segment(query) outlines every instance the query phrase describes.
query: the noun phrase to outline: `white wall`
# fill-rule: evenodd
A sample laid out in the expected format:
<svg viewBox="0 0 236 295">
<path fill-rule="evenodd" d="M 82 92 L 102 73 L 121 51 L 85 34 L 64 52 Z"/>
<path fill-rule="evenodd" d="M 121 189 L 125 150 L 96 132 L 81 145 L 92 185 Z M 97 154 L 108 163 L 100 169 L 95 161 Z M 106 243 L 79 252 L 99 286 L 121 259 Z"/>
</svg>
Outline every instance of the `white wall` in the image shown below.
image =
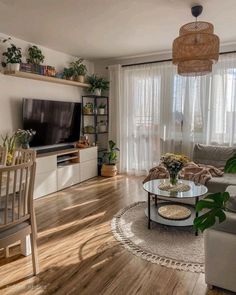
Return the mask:
<svg viewBox="0 0 236 295">
<path fill-rule="evenodd" d="M 8 76 L 4 75 L 0 73 L 0 135 L 16 130 L 22 127 L 21 111 L 22 107 L 22 98 L 31 98 L 48 99 L 66 101 L 80 101 L 83 90 L 78 87 L 70 86 L 39 81 Z M 44 65 L 48 65 L 55 66 L 57 70 L 61 70 L 69 64 L 75 57 L 47 48 L 39 46 L 42 50 L 45 57 Z M 27 49 L 31 43 L 12 37 L 12 41 L 18 46 L 22 48 L 22 52 L 24 56 Z M 84 61 L 90 74 L 94 72 L 94 66 L 92 62 Z M 1 57 L 5 45 L 0 44 L 0 53 Z M 0 33 L 0 39 L 9 37 Z M 24 57 L 23 61 L 25 61 Z"/>
</svg>

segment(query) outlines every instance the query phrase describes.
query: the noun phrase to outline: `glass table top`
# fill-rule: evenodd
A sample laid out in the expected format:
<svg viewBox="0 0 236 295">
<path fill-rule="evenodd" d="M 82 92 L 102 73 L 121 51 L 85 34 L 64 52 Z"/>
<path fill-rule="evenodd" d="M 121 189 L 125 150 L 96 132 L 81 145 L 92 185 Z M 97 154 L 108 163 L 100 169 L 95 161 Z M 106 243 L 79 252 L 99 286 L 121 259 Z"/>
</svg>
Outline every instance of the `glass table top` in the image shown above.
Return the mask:
<svg viewBox="0 0 236 295">
<path fill-rule="evenodd" d="M 162 183 L 169 183 L 169 179 L 154 179 L 156 180 L 151 180 L 143 184 L 143 186 L 144 190 L 152 194 L 165 197 L 178 198 L 194 198 L 199 197 L 205 195 L 208 191 L 207 187 L 203 185 L 199 184 L 195 184 L 194 182 L 187 180 L 181 180 L 177 181 L 186 184 L 190 186 L 189 190 L 185 192 L 170 192 L 159 189 L 159 185 Z"/>
</svg>

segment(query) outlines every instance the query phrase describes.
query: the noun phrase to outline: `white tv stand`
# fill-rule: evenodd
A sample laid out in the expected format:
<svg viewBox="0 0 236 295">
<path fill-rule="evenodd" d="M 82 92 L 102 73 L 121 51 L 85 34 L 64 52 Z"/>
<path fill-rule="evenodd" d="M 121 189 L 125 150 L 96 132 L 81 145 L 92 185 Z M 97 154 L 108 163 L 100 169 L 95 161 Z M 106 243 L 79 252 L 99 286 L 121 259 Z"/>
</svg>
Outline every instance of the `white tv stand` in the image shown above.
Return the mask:
<svg viewBox="0 0 236 295">
<path fill-rule="evenodd" d="M 97 147 L 88 147 L 90 148 L 80 149 L 74 148 L 57 151 L 53 151 L 45 153 L 39 154 L 37 156 L 36 163 L 37 161 L 35 183 L 34 195 L 34 199 L 53 193 L 91 178 L 97 176 L 97 154 L 98 152 Z"/>
</svg>

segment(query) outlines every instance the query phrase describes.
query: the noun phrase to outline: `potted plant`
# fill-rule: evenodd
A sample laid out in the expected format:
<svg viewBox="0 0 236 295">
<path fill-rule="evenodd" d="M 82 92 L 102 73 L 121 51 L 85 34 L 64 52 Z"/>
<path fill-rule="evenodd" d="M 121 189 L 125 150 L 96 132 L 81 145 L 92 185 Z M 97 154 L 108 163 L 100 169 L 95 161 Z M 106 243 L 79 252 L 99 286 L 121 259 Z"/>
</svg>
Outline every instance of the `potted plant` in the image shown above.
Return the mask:
<svg viewBox="0 0 236 295">
<path fill-rule="evenodd" d="M 95 128 L 91 125 L 87 125 L 89 126 L 85 126 L 84 129 L 84 133 L 89 134 L 93 134 L 95 132 Z"/>
<path fill-rule="evenodd" d="M 64 68 L 62 75 L 62 78 L 68 80 L 73 80 L 73 78 L 74 72 L 72 68 Z"/>
<path fill-rule="evenodd" d="M 41 48 L 40 50 L 37 46 L 33 45 L 28 48 L 28 56 L 29 56 L 27 60 L 27 63 L 35 64 L 39 65 L 44 62 L 44 58 L 45 58 L 43 54 L 42 53 Z"/>
<path fill-rule="evenodd" d="M 88 76 L 88 82 L 90 85 L 89 92 L 93 93 L 97 96 L 101 96 L 101 92 L 109 89 L 109 81 L 108 81 L 101 77 L 99 78 L 94 74 L 90 76 Z"/>
<path fill-rule="evenodd" d="M 83 109 L 83 113 L 86 115 L 89 115 L 94 114 L 94 107 L 93 103 L 89 102 L 88 102 L 84 105 Z"/>
<path fill-rule="evenodd" d="M 101 171 L 101 175 L 107 177 L 112 177 L 116 175 L 117 175 L 117 166 L 116 166 L 119 149 L 119 148 L 116 147 L 116 143 L 111 140 L 109 142 L 109 147 L 108 152 L 104 153 L 103 162 L 104 160 Z"/>
<path fill-rule="evenodd" d="M 12 43 L 10 43 L 9 47 L 7 47 L 6 51 L 2 54 L 5 58 L 6 59 L 5 62 L 2 62 L 2 66 L 7 68 L 10 71 L 19 71 L 20 69 L 21 58 L 22 58 L 21 48 Z M 11 38 L 9 38 L 3 40 L 3 43 L 10 42 Z"/>
<path fill-rule="evenodd" d="M 98 108 L 98 114 L 103 115 L 105 114 L 106 104 L 104 103 L 100 103 L 99 107 Z"/>
<path fill-rule="evenodd" d="M 74 76 L 75 80 L 81 83 L 84 83 L 85 81 L 85 76 L 87 72 L 87 66 L 82 63 L 83 61 L 83 59 L 79 58 L 81 59 L 76 60 L 75 62 L 71 62 L 70 65 L 74 72 Z"/>
<path fill-rule="evenodd" d="M 106 132 L 107 128 L 106 121 L 101 120 L 98 124 L 98 131 L 101 132 Z"/>
<path fill-rule="evenodd" d="M 26 130 L 18 129 L 16 133 L 17 140 L 20 145 L 23 149 L 28 149 L 30 148 L 29 144 L 33 137 L 36 133 L 34 130 L 30 129 L 31 130 Z"/>
</svg>

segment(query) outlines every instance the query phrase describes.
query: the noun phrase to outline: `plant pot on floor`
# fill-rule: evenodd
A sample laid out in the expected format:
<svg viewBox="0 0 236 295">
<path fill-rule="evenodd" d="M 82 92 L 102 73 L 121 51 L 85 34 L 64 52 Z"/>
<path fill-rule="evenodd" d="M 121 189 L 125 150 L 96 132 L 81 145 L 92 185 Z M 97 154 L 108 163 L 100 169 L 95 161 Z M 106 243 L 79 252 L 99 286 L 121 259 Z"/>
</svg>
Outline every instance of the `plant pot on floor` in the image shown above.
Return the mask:
<svg viewBox="0 0 236 295">
<path fill-rule="evenodd" d="M 114 165 L 103 164 L 102 167 L 101 171 L 101 175 L 105 177 L 113 177 L 117 175 L 117 167 L 118 166 Z"/>
</svg>

